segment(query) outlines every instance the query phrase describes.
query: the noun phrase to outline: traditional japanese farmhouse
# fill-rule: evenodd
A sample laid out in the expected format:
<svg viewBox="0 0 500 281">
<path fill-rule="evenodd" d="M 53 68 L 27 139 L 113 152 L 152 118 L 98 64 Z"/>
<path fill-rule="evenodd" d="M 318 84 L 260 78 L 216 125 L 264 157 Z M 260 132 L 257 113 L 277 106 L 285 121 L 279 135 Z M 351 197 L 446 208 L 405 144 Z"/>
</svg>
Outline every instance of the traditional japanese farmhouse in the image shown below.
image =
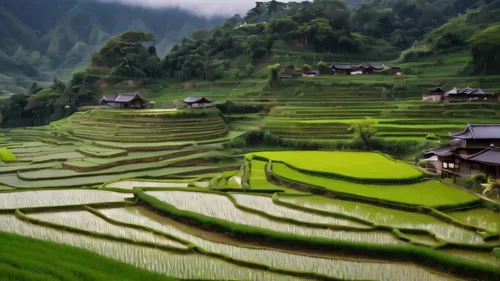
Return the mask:
<svg viewBox="0 0 500 281">
<path fill-rule="evenodd" d="M 444 100 L 448 102 L 452 102 L 475 101 L 498 101 L 498 97 L 497 94 L 489 94 L 480 89 L 472 88 L 466 88 L 460 89 L 454 88 L 444 94 Z"/>
<path fill-rule="evenodd" d="M 333 72 L 338 75 L 341 74 L 343 74 L 350 75 L 353 70 L 351 64 L 343 64 L 333 63 L 331 66 L 332 72 Z"/>
<path fill-rule="evenodd" d="M 149 101 L 142 98 L 139 94 L 135 93 L 123 93 L 115 95 L 104 95 L 100 103 L 101 105 L 106 106 L 111 108 L 124 109 L 140 109 L 145 108 L 152 107 L 152 103 Z"/>
<path fill-rule="evenodd" d="M 371 74 L 384 69 L 386 65 L 382 64 L 371 64 L 371 63 L 366 65 L 364 64 L 343 64 L 333 63 L 331 66 L 332 71 L 336 74 L 348 74 L 346 75 L 355 74 Z"/>
<path fill-rule="evenodd" d="M 440 88 L 432 88 L 427 91 L 423 98 L 424 101 L 433 101 L 438 102 L 442 101 L 444 97 L 445 91 Z"/>
<path fill-rule="evenodd" d="M 395 75 L 399 76 L 404 75 L 404 71 L 401 67 L 397 66 L 392 66 L 391 64 L 390 68 L 390 72 L 394 75 Z"/>
<path fill-rule="evenodd" d="M 498 177 L 498 170 L 500 159 L 500 153 L 498 147 L 500 147 L 500 124 L 470 124 L 461 132 L 449 134 L 453 139 L 450 144 L 439 148 L 428 151 L 424 154 L 427 157 L 437 156 L 437 169 L 449 174 L 455 174 L 468 177 L 480 172 L 486 173 L 491 176 Z"/>
<path fill-rule="evenodd" d="M 308 71 L 304 71 L 302 75 L 304 77 L 315 77 L 320 76 L 320 74 L 319 70 L 306 70 Z"/>
<path fill-rule="evenodd" d="M 206 98 L 207 97 L 201 96 L 197 96 L 199 97 L 188 97 L 184 99 L 184 103 L 186 107 L 191 108 L 203 108 L 212 107 L 216 105 L 211 101 Z"/>
</svg>

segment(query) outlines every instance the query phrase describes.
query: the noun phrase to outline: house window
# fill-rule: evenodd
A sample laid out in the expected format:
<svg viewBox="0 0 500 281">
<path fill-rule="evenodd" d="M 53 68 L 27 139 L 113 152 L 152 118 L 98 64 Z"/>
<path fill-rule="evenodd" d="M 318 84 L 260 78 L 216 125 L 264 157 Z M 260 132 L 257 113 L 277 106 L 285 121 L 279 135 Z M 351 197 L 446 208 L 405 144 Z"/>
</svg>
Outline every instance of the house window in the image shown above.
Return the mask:
<svg viewBox="0 0 500 281">
<path fill-rule="evenodd" d="M 452 162 L 443 162 L 443 169 L 448 169 L 452 170 L 459 169 L 460 165 Z"/>
</svg>

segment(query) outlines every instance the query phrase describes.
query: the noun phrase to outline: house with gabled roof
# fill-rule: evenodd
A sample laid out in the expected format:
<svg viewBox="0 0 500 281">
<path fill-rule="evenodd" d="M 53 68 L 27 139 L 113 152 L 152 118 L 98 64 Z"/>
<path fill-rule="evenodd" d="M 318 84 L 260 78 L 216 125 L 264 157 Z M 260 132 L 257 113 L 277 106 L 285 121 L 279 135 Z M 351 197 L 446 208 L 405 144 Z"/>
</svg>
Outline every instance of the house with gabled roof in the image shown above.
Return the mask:
<svg viewBox="0 0 500 281">
<path fill-rule="evenodd" d="M 481 171 L 485 171 L 496 176 L 496 168 L 487 168 L 484 165 L 494 166 L 496 162 L 494 161 L 490 163 L 486 159 L 491 159 L 498 156 L 497 151 L 500 146 L 500 124 L 468 124 L 464 130 L 460 132 L 452 132 L 448 135 L 453 139 L 448 145 L 430 150 L 424 153 L 425 158 L 436 156 L 437 160 L 437 169 L 450 174 L 456 174 L 464 176 L 470 176 Z"/>
<path fill-rule="evenodd" d="M 215 105 L 216 104 L 203 96 L 192 96 L 188 97 L 183 100 L 185 107 L 190 108 L 203 108 L 214 107 Z"/>
<path fill-rule="evenodd" d="M 492 146 L 467 158 L 464 165 L 466 170 L 470 171 L 470 174 L 484 173 L 488 176 L 496 179 L 500 179 L 500 148 Z"/>
<path fill-rule="evenodd" d="M 438 87 L 439 88 L 432 88 L 427 91 L 423 98 L 424 101 L 432 101 L 439 102 L 443 100 L 443 96 L 444 96 L 445 92 L 444 90 Z"/>
<path fill-rule="evenodd" d="M 472 88 L 466 87 L 468 88 L 455 88 L 445 93 L 443 97 L 445 101 L 450 102 L 478 101 L 498 101 L 498 94 L 490 94 L 480 89 L 476 88 Z"/>
<path fill-rule="evenodd" d="M 124 109 L 138 109 L 152 107 L 152 103 L 149 101 L 143 98 L 137 93 L 121 93 L 116 95 L 105 95 L 101 100 L 100 104 L 107 107 L 111 108 Z"/>
</svg>

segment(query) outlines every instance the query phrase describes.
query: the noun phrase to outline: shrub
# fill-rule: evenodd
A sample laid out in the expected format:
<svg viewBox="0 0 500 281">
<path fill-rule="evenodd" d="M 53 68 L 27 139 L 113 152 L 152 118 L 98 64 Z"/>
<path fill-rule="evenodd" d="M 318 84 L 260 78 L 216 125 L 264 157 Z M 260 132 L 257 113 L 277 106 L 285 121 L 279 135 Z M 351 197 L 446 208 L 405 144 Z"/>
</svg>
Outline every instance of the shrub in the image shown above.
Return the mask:
<svg viewBox="0 0 500 281">
<path fill-rule="evenodd" d="M 491 254 L 491 255 L 497 259 L 500 259 L 500 247 L 495 247 L 497 248 L 494 248 Z"/>
<path fill-rule="evenodd" d="M 246 105 L 236 104 L 230 101 L 226 101 L 226 102 L 222 104 L 218 104 L 216 107 L 223 113 L 225 114 L 238 113 L 256 113 L 260 112 L 264 110 L 264 106 L 260 105 Z"/>
<path fill-rule="evenodd" d="M 486 183 L 488 182 L 488 178 L 485 174 L 481 173 L 474 175 L 471 179 L 476 183 L 483 184 L 481 183 Z"/>
<path fill-rule="evenodd" d="M 7 149 L 2 149 L 4 150 L 0 150 L 0 159 L 4 162 L 12 162 L 16 161 L 17 158 L 16 157 L 11 151 Z"/>
<path fill-rule="evenodd" d="M 224 144 L 224 147 L 227 148 L 243 148 L 247 146 L 247 143 L 245 139 L 240 137 L 241 138 L 236 138 Z"/>
<path fill-rule="evenodd" d="M 426 139 L 431 140 L 437 140 L 440 138 L 435 135 L 436 134 L 431 133 L 427 135 L 426 138 Z"/>
</svg>

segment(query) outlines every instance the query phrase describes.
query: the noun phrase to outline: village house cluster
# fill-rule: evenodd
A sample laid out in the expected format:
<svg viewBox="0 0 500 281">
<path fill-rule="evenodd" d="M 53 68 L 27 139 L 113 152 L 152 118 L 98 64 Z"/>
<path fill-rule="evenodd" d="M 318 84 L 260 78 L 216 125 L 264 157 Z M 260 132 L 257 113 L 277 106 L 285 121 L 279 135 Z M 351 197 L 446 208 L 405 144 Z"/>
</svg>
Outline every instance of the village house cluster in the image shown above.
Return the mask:
<svg viewBox="0 0 500 281">
<path fill-rule="evenodd" d="M 427 91 L 423 98 L 424 101 L 445 102 L 453 102 L 476 101 L 500 101 L 500 93 L 488 93 L 480 89 L 476 88 L 454 88 L 446 92 L 441 88 L 432 88 Z"/>
<path fill-rule="evenodd" d="M 281 69 L 279 76 L 280 79 L 286 79 L 302 77 L 314 77 L 322 75 L 356 75 L 379 74 L 383 74 L 396 75 L 400 76 L 405 74 L 401 67 L 391 65 L 387 67 L 387 66 L 381 63 L 354 64 L 346 63 L 333 63 L 327 70 L 322 72 L 317 69 L 297 69 L 291 65 L 286 66 Z"/>
</svg>

